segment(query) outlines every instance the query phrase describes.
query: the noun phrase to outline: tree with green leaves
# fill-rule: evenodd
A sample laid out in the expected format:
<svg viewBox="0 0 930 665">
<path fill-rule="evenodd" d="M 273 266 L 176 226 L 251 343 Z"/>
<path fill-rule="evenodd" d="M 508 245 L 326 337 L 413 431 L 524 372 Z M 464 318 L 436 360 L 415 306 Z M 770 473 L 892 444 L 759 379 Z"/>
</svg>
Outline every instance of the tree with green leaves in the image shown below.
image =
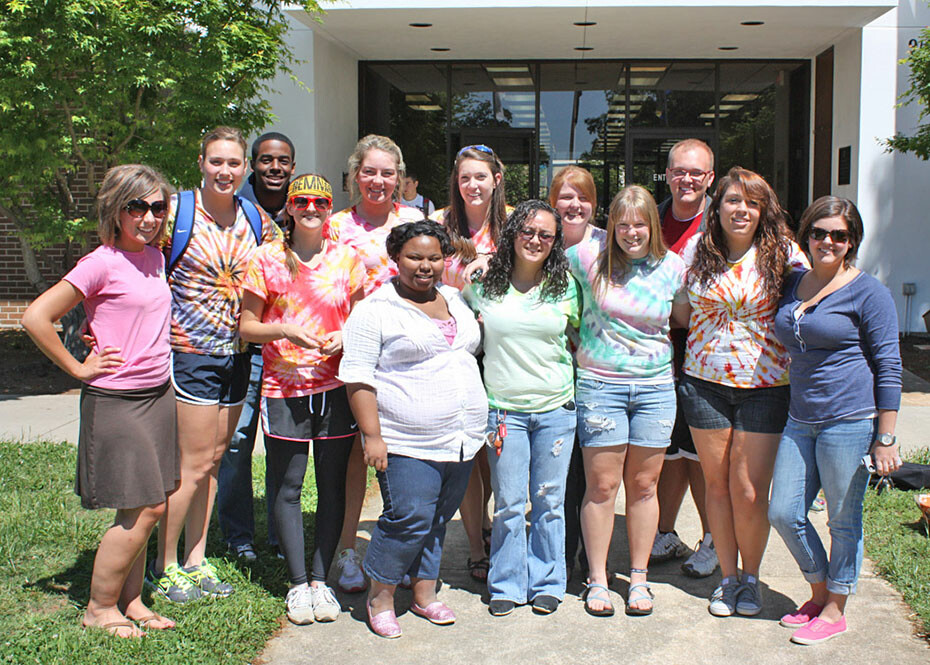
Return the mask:
<svg viewBox="0 0 930 665">
<path fill-rule="evenodd" d="M 889 152 L 894 150 L 904 153 L 913 153 L 925 160 L 930 159 L 930 123 L 924 122 L 930 115 L 930 26 L 921 31 L 918 38 L 913 40 L 907 57 L 902 60 L 902 64 L 907 64 L 910 69 L 908 90 L 901 96 L 901 104 L 917 103 L 920 107 L 919 120 L 920 122 L 912 136 L 899 133 L 884 142 Z"/>
<path fill-rule="evenodd" d="M 79 242 L 94 225 L 89 204 L 106 169 L 119 163 L 142 162 L 159 169 L 178 186 L 193 186 L 199 181 L 195 157 L 202 132 L 219 124 L 234 125 L 248 134 L 265 126 L 271 119 L 270 104 L 264 99 L 270 79 L 296 62 L 284 40 L 288 25 L 282 0 L 219 0 L 0 0 L 0 214 L 12 222 L 20 237 L 29 281 L 40 291 L 47 287 L 32 250 L 55 244 Z M 296 4 L 316 17 L 321 9 L 315 0 L 298 0 Z"/>
</svg>

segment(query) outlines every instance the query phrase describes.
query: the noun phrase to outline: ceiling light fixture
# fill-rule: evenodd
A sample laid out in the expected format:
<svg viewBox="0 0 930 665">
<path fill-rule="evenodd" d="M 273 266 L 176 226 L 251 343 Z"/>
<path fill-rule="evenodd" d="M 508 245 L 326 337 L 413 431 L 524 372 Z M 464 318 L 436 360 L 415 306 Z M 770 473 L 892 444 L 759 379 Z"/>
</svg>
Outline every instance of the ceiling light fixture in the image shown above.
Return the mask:
<svg viewBox="0 0 930 665">
<path fill-rule="evenodd" d="M 416 28 L 428 28 L 433 26 L 433 24 L 432 23 L 420 22 L 415 22 L 407 24 L 411 27 Z"/>
<path fill-rule="evenodd" d="M 748 20 L 750 21 L 742 21 L 739 25 L 746 26 L 759 26 L 764 25 L 764 21 L 752 20 Z"/>
<path fill-rule="evenodd" d="M 431 47 L 430 51 L 437 52 L 447 52 L 451 50 L 450 48 L 446 47 Z"/>
<path fill-rule="evenodd" d="M 593 47 L 585 46 L 581 46 L 579 47 L 574 47 L 575 52 L 576 51 L 591 51 L 595 49 Z"/>
<path fill-rule="evenodd" d="M 718 50 L 725 51 L 734 51 L 738 49 L 738 47 L 736 46 L 720 46 L 719 45 Z"/>
<path fill-rule="evenodd" d="M 597 25 L 597 22 L 584 20 L 586 21 L 578 21 L 573 23 L 574 26 L 583 27 L 589 27 Z"/>
</svg>

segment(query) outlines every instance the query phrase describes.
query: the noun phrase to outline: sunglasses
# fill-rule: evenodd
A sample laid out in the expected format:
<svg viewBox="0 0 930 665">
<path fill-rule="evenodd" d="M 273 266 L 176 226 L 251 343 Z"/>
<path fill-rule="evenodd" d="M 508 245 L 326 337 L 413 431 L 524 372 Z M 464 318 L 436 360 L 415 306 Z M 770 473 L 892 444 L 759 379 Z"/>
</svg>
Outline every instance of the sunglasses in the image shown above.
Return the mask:
<svg viewBox="0 0 930 665">
<path fill-rule="evenodd" d="M 297 211 L 309 209 L 311 203 L 317 211 L 324 211 L 330 209 L 332 205 L 332 200 L 328 198 L 324 197 L 294 196 L 288 201 Z"/>
<path fill-rule="evenodd" d="M 850 240 L 850 235 L 848 231 L 840 229 L 829 230 L 819 227 L 811 227 L 809 233 L 809 237 L 816 241 L 823 241 L 828 235 L 834 243 L 848 243 Z"/>
<path fill-rule="evenodd" d="M 476 144 L 463 147 L 457 154 L 457 157 L 462 155 L 466 151 L 473 150 L 485 153 L 490 155 L 494 155 L 494 151 L 486 145 L 480 144 Z"/>
<path fill-rule="evenodd" d="M 156 219 L 162 219 L 167 215 L 169 206 L 167 202 L 163 200 L 156 201 L 151 203 L 141 199 L 135 199 L 128 202 L 123 208 L 127 212 L 134 218 L 138 219 L 144 217 L 150 210 Z"/>
<path fill-rule="evenodd" d="M 553 241 L 555 237 L 555 234 L 536 229 L 526 228 L 522 228 L 519 232 L 520 237 L 526 241 L 532 240 L 535 235 L 539 237 L 540 242 L 544 243 L 548 243 Z"/>
</svg>

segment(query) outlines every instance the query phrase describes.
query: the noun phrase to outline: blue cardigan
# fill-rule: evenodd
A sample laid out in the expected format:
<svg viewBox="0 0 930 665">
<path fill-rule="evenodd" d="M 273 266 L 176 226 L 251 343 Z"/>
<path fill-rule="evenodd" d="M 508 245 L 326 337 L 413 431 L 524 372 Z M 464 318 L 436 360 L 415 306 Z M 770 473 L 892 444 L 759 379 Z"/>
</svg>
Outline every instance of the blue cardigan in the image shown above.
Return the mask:
<svg viewBox="0 0 930 665">
<path fill-rule="evenodd" d="M 850 282 L 806 310 L 796 322 L 794 314 L 801 302 L 796 293 L 797 286 L 805 271 L 795 271 L 787 280 L 775 319 L 775 334 L 790 353 L 790 416 L 799 423 L 823 424 L 846 419 L 874 417 L 878 410 L 898 410 L 900 405 L 902 368 L 898 340 L 897 315 L 892 297 L 888 289 L 872 276 L 862 272 Z"/>
</svg>

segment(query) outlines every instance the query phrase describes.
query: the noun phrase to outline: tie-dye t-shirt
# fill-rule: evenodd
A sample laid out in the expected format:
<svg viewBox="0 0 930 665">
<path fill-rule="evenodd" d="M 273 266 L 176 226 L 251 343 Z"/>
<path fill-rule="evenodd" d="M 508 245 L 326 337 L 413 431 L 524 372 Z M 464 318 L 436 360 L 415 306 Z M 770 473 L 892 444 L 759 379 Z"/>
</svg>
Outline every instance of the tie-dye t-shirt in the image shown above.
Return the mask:
<svg viewBox="0 0 930 665">
<path fill-rule="evenodd" d="M 483 322 L 484 340 L 484 379 L 490 407 L 529 413 L 539 413 L 553 410 L 571 400 L 574 396 L 572 357 L 568 347 L 567 326 L 579 326 L 580 294 L 575 279 L 569 275 L 567 288 L 558 302 L 540 300 L 540 286 L 523 294 L 512 286 L 501 300 L 492 300 L 485 295 L 480 284 L 469 285 L 463 292 L 463 296 Z"/>
<path fill-rule="evenodd" d="M 756 388 L 788 385 L 789 354 L 775 336 L 774 318 L 778 301 L 768 299 L 763 290 L 763 282 L 756 266 L 756 249 L 754 245 L 739 261 L 728 263 L 728 269 L 705 289 L 694 283 L 687 291 L 692 309 L 683 371 L 688 375 L 711 382 L 737 388 Z M 808 260 L 795 242 L 790 243 L 789 262 L 793 268 L 808 268 Z M 696 234 L 681 252 L 689 266 L 692 262 L 701 234 Z"/>
<path fill-rule="evenodd" d="M 463 263 L 459 256 L 454 256 L 445 258 L 445 266 L 442 279 L 442 283 L 455 287 L 461 291 L 466 285 L 464 274 L 467 263 Z M 477 254 L 491 254 L 496 252 L 496 245 L 492 238 L 490 224 L 487 222 L 470 237 Z M 429 218 L 445 226 L 448 207 L 435 211 Z M 514 209 L 510 206 L 506 206 L 506 213 L 508 217 Z"/>
<path fill-rule="evenodd" d="M 322 252 L 313 258 L 308 265 L 298 261 L 298 276 L 293 280 L 285 263 L 285 251 L 282 241 L 261 246 L 254 254 L 243 287 L 265 301 L 262 323 L 290 323 L 306 328 L 311 335 L 318 337 L 341 329 L 350 312 L 352 295 L 363 288 L 365 280 L 365 268 L 360 256 L 350 247 L 327 240 Z M 327 391 L 342 384 L 336 377 L 342 353 L 326 357 L 317 349 L 305 349 L 283 338 L 262 345 L 263 371 L 262 396 L 274 398 L 297 397 Z"/>
<path fill-rule="evenodd" d="M 415 208 L 394 204 L 394 210 L 382 226 L 376 227 L 369 224 L 358 214 L 355 206 L 331 215 L 326 225 L 326 236 L 332 240 L 349 246 L 356 250 L 364 263 L 367 275 L 364 291 L 366 297 L 397 274 L 396 264 L 387 256 L 386 240 L 392 228 L 401 224 L 413 221 L 423 220 L 423 212 Z"/>
<path fill-rule="evenodd" d="M 238 319 L 241 305 L 242 283 L 252 254 L 257 246 L 253 231 L 241 207 L 237 208 L 236 221 L 230 226 L 225 228 L 218 225 L 204 208 L 199 189 L 195 194 L 195 210 L 190 243 L 168 278 L 172 294 L 171 343 L 172 349 L 179 352 L 226 356 L 246 351 L 247 346 L 238 336 Z M 262 220 L 262 243 L 281 238 L 280 228 L 259 208 Z M 166 221 L 165 244 L 166 256 L 170 251 L 171 237 L 177 212 L 177 195 L 171 197 L 169 214 Z"/>
<path fill-rule="evenodd" d="M 661 384 L 672 381 L 672 350 L 669 338 L 669 320 L 673 304 L 687 302 L 684 261 L 669 251 L 659 262 L 649 258 L 634 261 L 627 274 L 606 286 L 595 283 L 600 254 L 606 248 L 607 238 L 605 234 L 587 239 L 567 250 L 571 270 L 581 285 L 584 303 L 580 333 L 580 343 L 576 356 L 579 377 L 611 383 Z"/>
</svg>

